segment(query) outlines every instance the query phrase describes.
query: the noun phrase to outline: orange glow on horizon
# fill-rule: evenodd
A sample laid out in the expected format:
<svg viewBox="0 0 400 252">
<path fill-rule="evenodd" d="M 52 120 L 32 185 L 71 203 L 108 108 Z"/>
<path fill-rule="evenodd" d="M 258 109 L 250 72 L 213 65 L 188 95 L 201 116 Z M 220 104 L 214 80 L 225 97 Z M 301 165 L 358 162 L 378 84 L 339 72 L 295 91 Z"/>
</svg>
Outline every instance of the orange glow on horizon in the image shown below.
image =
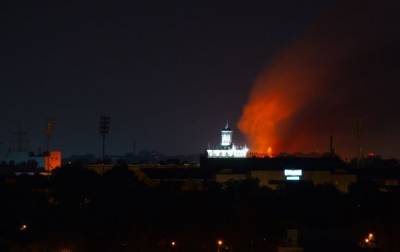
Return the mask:
<svg viewBox="0 0 400 252">
<path fill-rule="evenodd" d="M 274 156 L 272 154 L 272 148 L 270 145 L 267 150 L 267 155 L 270 157 Z"/>
<path fill-rule="evenodd" d="M 62 155 L 60 151 L 51 151 L 48 156 L 45 156 L 45 164 L 44 162 L 45 167 L 45 171 L 51 171 L 55 169 L 56 168 L 61 167 L 62 161 Z"/>
</svg>

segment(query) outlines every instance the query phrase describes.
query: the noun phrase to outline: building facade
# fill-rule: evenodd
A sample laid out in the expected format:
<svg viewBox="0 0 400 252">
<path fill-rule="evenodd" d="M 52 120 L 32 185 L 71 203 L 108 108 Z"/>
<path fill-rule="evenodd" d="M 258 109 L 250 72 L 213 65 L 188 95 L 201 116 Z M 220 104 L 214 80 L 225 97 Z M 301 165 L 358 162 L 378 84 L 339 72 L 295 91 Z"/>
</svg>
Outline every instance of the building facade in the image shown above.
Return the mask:
<svg viewBox="0 0 400 252">
<path fill-rule="evenodd" d="M 357 176 L 346 168 L 346 164 L 337 157 L 315 157 L 311 158 L 297 157 L 287 157 L 259 158 L 255 158 L 236 159 L 232 158 L 228 159 L 202 159 L 201 168 L 215 172 L 215 181 L 221 183 L 225 183 L 229 181 L 235 181 L 249 179 L 257 179 L 260 186 L 267 187 L 274 190 L 278 189 L 287 184 L 300 183 L 309 183 L 316 186 L 321 185 L 330 185 L 334 186 L 339 190 L 343 192 L 348 192 L 349 186 L 357 182 Z"/>
<path fill-rule="evenodd" d="M 214 148 L 207 148 L 206 153 L 207 151 L 207 157 L 210 158 L 246 158 L 249 150 L 246 146 L 238 146 L 233 144 L 232 139 L 233 132 L 229 127 L 228 122 L 225 127 L 221 130 L 221 141 L 220 145 Z"/>
</svg>

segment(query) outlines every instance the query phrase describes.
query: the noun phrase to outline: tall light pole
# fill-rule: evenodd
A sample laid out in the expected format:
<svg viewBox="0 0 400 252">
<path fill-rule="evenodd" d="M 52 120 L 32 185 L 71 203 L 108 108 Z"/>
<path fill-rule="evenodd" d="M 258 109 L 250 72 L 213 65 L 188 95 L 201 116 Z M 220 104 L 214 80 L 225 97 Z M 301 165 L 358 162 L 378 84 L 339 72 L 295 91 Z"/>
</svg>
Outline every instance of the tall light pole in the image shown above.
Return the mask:
<svg viewBox="0 0 400 252">
<path fill-rule="evenodd" d="M 99 126 L 99 132 L 102 137 L 102 161 L 103 165 L 105 161 L 105 138 L 108 133 L 109 133 L 110 129 L 110 124 L 111 118 L 108 116 L 102 116 L 100 117 Z"/>
</svg>

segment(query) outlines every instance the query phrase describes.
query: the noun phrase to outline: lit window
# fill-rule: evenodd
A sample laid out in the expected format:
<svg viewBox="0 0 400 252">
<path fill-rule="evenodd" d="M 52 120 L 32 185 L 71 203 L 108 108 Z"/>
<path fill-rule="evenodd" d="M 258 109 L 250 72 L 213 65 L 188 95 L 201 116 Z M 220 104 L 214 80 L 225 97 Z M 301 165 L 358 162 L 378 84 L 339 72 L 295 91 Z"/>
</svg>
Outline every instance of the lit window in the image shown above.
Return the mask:
<svg viewBox="0 0 400 252">
<path fill-rule="evenodd" d="M 284 172 L 285 176 L 302 176 L 302 170 L 298 169 L 285 169 Z"/>
<path fill-rule="evenodd" d="M 302 170 L 298 169 L 285 169 L 284 172 L 285 177 L 286 175 L 286 180 L 295 181 L 299 181 L 301 176 L 303 175 Z"/>
</svg>

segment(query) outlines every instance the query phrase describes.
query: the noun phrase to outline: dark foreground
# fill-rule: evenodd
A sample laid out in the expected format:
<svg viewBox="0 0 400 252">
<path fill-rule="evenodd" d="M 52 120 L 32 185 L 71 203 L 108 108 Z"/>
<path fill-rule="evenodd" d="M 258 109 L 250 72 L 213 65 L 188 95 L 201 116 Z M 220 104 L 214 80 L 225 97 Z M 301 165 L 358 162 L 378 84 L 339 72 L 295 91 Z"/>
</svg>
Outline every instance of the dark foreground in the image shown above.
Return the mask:
<svg viewBox="0 0 400 252">
<path fill-rule="evenodd" d="M 229 183 L 223 186 L 205 181 L 201 190 L 189 183 L 183 187 L 175 183 L 148 184 L 145 179 L 140 182 L 135 174 L 120 166 L 101 176 L 77 166 L 72 166 L 57 170 L 50 176 L 23 176 L 2 178 L 0 186 L 1 207 L 0 224 L 0 251 L 192 251 L 244 251 L 277 251 L 278 247 L 287 244 L 287 229 L 298 230 L 300 246 L 306 251 L 400 251 L 400 192 L 382 192 L 370 184 L 355 184 L 348 194 L 340 193 L 332 186 L 314 186 L 300 183 L 290 184 L 276 191 L 258 187 L 257 181 L 249 180 L 242 182 Z M 373 244 L 365 244 L 365 238 L 368 233 L 374 233 Z M 224 242 L 222 247 L 217 244 L 218 239 Z"/>
</svg>

